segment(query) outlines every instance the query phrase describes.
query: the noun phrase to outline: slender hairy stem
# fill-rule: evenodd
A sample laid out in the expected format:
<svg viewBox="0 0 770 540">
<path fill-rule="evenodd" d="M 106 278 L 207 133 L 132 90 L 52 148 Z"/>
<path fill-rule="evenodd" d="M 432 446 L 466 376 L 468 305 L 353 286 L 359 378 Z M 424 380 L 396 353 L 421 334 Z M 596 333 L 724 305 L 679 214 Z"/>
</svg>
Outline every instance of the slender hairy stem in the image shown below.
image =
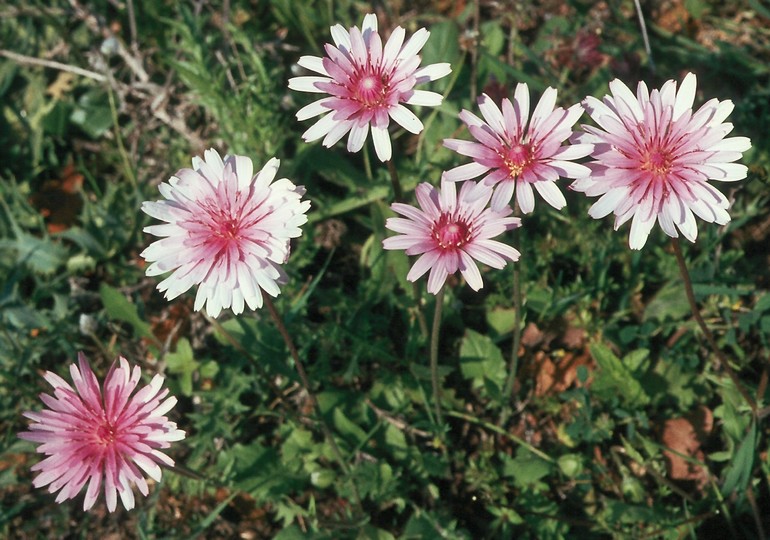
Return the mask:
<svg viewBox="0 0 770 540">
<path fill-rule="evenodd" d="M 403 191 L 399 179 L 398 172 L 392 160 L 388 160 L 386 163 L 390 176 L 394 194 L 394 202 L 405 203 Z M 415 301 L 415 309 L 417 318 L 423 337 L 427 337 L 427 325 L 426 320 L 421 308 L 421 292 L 416 282 L 413 282 L 413 290 Z M 371 173 L 368 174 L 371 178 Z"/>
<path fill-rule="evenodd" d="M 417 319 L 423 339 L 427 339 L 428 333 L 427 321 L 421 307 L 421 303 L 422 299 L 421 294 L 421 290 L 417 283 L 418 282 L 412 282 L 413 289 L 413 293 L 415 300 L 415 311 Z"/>
<path fill-rule="evenodd" d="M 439 337 L 443 304 L 445 290 L 443 285 L 436 297 L 435 309 L 431 335 L 430 350 L 430 368 L 433 391 L 433 397 L 435 414 L 437 424 L 442 425 L 442 417 L 440 401 L 441 395 L 441 389 L 438 371 L 438 353 Z"/>
<path fill-rule="evenodd" d="M 510 401 L 518 369 L 519 351 L 521 339 L 521 314 L 522 309 L 521 280 L 519 263 L 514 263 L 513 269 L 514 318 L 513 341 L 507 377 L 502 398 L 503 412 L 501 419 L 501 425 L 507 421 L 510 409 Z"/>
<path fill-rule="evenodd" d="M 514 324 L 511 355 L 508 368 L 508 373 L 503 391 L 502 400 L 502 408 L 499 423 L 500 426 L 504 425 L 508 420 L 511 410 L 510 404 L 513 388 L 518 370 L 519 352 L 521 338 L 522 304 L 521 281 L 520 262 L 513 263 Z M 513 246 L 517 251 L 520 251 L 520 241 L 519 234 L 514 233 Z M 518 215 L 519 205 L 514 201 L 514 216 Z M 516 201 L 516 186 L 511 200 Z"/>
<path fill-rule="evenodd" d="M 755 415 L 757 414 L 757 407 L 756 403 L 741 383 L 737 375 L 731 367 L 727 358 L 720 348 L 717 345 L 712 333 L 707 326 L 697 306 L 689 273 L 687 269 L 678 238 L 672 238 L 672 244 L 682 278 L 684 283 L 686 295 L 693 315 L 708 343 L 718 360 L 718 364 L 728 375 L 731 379 L 733 383 L 752 410 Z"/>
<path fill-rule="evenodd" d="M 394 201 L 403 203 L 405 201 L 397 170 L 392 160 L 392 159 L 386 162 L 387 166 L 390 176 L 394 194 Z"/>
<path fill-rule="evenodd" d="M 302 384 L 311 401 L 313 407 L 317 415 L 325 437 L 329 443 L 336 458 L 344 473 L 349 474 L 350 470 L 335 440 L 331 429 L 322 414 L 320 406 L 303 365 L 300 359 L 298 351 L 281 317 L 277 311 L 269 295 L 263 295 L 265 304 L 293 359 Z M 361 498 L 356 485 L 352 483 L 353 491 L 357 502 L 358 510 L 362 512 Z"/>
</svg>

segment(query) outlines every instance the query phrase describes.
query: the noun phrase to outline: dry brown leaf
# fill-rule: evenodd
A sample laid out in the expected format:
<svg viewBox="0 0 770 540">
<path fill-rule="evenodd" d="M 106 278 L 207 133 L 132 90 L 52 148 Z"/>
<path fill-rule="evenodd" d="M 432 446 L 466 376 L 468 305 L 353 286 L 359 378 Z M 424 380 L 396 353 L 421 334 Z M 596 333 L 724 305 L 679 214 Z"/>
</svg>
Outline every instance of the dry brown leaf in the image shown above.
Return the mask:
<svg viewBox="0 0 770 540">
<path fill-rule="evenodd" d="M 72 90 L 74 83 L 75 75 L 69 72 L 61 71 L 58 75 L 54 82 L 50 84 L 46 90 L 46 93 L 54 98 L 54 100 L 60 100 L 67 93 Z"/>
<path fill-rule="evenodd" d="M 73 164 L 69 163 L 62 169 L 59 179 L 46 182 L 39 191 L 31 196 L 31 202 L 40 212 L 46 220 L 49 233 L 61 232 L 72 226 L 77 219 L 83 203 L 79 192 L 83 183 L 84 176 L 77 172 Z"/>
<path fill-rule="evenodd" d="M 662 444 L 676 453 L 667 450 L 663 452 L 667 460 L 667 466 L 669 477 L 675 480 L 695 481 L 700 489 L 708 482 L 708 473 L 706 469 L 683 458 L 680 454 L 691 457 L 702 462 L 705 456 L 701 448 L 713 429 L 713 414 L 708 408 L 702 406 L 683 417 L 669 419 L 664 422 L 661 438 Z"/>
<path fill-rule="evenodd" d="M 535 380 L 535 388 L 534 392 L 536 396 L 553 395 L 564 391 L 571 387 L 577 379 L 577 368 L 582 365 L 588 366 L 591 361 L 590 355 L 583 353 L 577 354 L 570 352 L 566 352 L 559 358 L 555 359 L 538 350 L 533 359 L 532 369 Z"/>
<path fill-rule="evenodd" d="M 535 323 L 530 322 L 523 330 L 521 336 L 521 344 L 526 347 L 533 347 L 539 344 L 543 341 L 544 333 L 539 329 Z"/>
</svg>

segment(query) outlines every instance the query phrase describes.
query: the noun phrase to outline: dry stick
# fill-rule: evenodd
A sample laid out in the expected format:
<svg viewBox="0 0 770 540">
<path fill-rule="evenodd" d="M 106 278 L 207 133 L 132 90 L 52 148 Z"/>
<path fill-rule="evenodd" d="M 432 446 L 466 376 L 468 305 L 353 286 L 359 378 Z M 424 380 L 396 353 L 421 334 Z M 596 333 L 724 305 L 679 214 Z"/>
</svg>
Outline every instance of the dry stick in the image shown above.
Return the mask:
<svg viewBox="0 0 770 540">
<path fill-rule="evenodd" d="M 718 358 L 718 362 L 731 379 L 733 383 L 749 406 L 756 417 L 757 414 L 757 406 L 755 401 L 748 393 L 731 367 L 727 358 L 722 351 L 717 345 L 713 335 L 705 323 L 697 306 L 689 273 L 687 269 L 678 238 L 672 238 L 672 244 L 682 278 L 683 278 L 686 295 L 693 315 L 697 323 L 705 337 L 709 345 Z"/>
<path fill-rule="evenodd" d="M 653 58 L 646 25 L 639 0 L 634 0 L 635 7 L 637 14 L 642 35 L 646 53 L 647 53 L 650 64 L 651 71 L 655 73 L 655 66 Z"/>
<path fill-rule="evenodd" d="M 137 28 L 133 0 L 127 0 L 127 6 L 129 25 L 130 35 L 131 43 L 130 41 L 131 50 L 134 55 L 138 55 L 139 51 L 138 47 Z"/>
<path fill-rule="evenodd" d="M 439 383 L 438 366 L 438 354 L 439 336 L 445 288 L 443 284 L 436 297 L 435 309 L 431 335 L 430 350 L 430 369 L 433 392 L 434 409 L 436 417 L 436 421 L 438 425 L 442 425 L 442 417 L 440 401 L 441 395 L 441 388 Z"/>
<path fill-rule="evenodd" d="M 8 50 L 0 49 L 0 55 L 23 65 L 28 65 L 45 67 L 71 73 L 85 77 L 101 82 L 107 81 L 107 77 L 99 73 L 84 69 L 79 67 L 48 60 L 22 55 Z"/>
<path fill-rule="evenodd" d="M 323 415 L 318 401 L 315 394 L 312 390 L 311 384 L 292 339 L 281 317 L 278 313 L 269 295 L 263 295 L 265 304 L 294 361 L 296 369 L 300 377 L 302 384 L 310 399 L 313 407 L 319 418 L 321 427 L 325 437 L 328 441 L 344 473 L 349 476 L 350 469 L 341 452 L 334 438 L 331 430 Z M 359 512 L 363 514 L 363 508 L 359 492 L 355 483 L 351 478 L 351 483 Z"/>
</svg>

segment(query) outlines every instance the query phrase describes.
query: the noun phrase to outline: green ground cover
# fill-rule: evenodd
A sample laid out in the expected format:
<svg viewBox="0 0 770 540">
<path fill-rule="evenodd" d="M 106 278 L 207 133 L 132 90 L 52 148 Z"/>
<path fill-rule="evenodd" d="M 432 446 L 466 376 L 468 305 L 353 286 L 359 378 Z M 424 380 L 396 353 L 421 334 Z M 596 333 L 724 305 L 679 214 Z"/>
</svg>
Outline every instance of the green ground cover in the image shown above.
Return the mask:
<svg viewBox="0 0 770 540">
<path fill-rule="evenodd" d="M 420 0 L 416 2 L 237 0 L 222 2 L 0 1 L 0 427 L 0 536 L 14 538 L 376 538 L 762 538 L 770 529 L 768 431 L 770 355 L 770 8 L 760 0 L 731 3 L 702 0 L 641 2 L 652 55 L 647 53 L 633 2 Z M 426 127 L 420 135 L 392 128 L 393 162 L 409 203 L 419 181 L 438 185 L 442 172 L 468 161 L 441 145 L 443 138 L 470 138 L 457 113 L 475 107 L 475 96 L 511 97 L 517 82 L 527 82 L 534 100 L 549 86 L 558 89 L 560 106 L 605 95 L 614 77 L 633 88 L 642 79 L 652 88 L 693 71 L 698 77 L 697 106 L 714 97 L 734 101 L 734 135 L 751 137 L 746 180 L 717 186 L 731 202 L 729 225 L 698 224 L 698 240 L 681 243 L 700 310 L 736 378 L 730 377 L 693 318 L 670 240 L 657 226 L 640 252 L 628 249 L 628 224 L 613 232 L 611 217 L 595 221 L 586 214 L 593 201 L 559 183 L 569 204 L 558 212 L 539 199 L 534 212 L 522 217 L 523 226 L 498 238 L 522 251 L 516 286 L 511 265 L 502 270 L 483 269 L 484 288 L 475 293 L 457 276 L 447 281 L 438 347 L 442 421 L 435 413 L 428 353 L 436 298 L 405 280 L 411 262 L 403 252 L 382 249 L 394 197 L 388 168 L 376 159 L 370 139 L 358 154 L 301 141 L 309 123 L 294 118 L 311 97 L 287 87 L 301 55 L 322 55 L 332 24 L 358 25 L 367 12 L 378 13 L 380 31 L 430 29 L 422 63 L 450 62 L 453 73 L 426 86 L 446 98 L 438 108 L 413 108 Z M 320 419 L 278 330 L 265 309 L 211 319 L 193 308 L 193 293 L 166 302 L 139 255 L 153 239 L 141 230 L 154 221 L 139 210 L 142 201 L 159 199 L 157 186 L 208 148 L 251 157 L 259 170 L 270 157 L 281 158 L 281 174 L 306 187 L 312 210 L 284 268 L 290 278 L 275 303 L 300 353 L 320 409 Z M 103 499 L 83 513 L 81 496 L 58 505 L 46 490 L 32 488 L 35 446 L 16 437 L 28 425 L 21 412 L 40 409 L 46 369 L 64 377 L 81 350 L 101 377 L 119 354 L 141 367 L 147 380 L 160 372 L 179 403 L 169 414 L 188 435 L 168 451 L 177 463 L 132 511 L 107 512 Z M 515 322 L 515 289 L 521 290 L 520 333 Z M 342 455 L 338 460 L 324 424 Z"/>
</svg>

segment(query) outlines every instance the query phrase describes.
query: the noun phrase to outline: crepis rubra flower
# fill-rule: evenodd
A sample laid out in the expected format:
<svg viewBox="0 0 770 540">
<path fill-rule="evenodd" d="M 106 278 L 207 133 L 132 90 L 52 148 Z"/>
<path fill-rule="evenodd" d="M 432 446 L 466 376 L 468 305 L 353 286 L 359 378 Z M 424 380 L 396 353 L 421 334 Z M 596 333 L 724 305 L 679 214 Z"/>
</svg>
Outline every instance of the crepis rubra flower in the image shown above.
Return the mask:
<svg viewBox="0 0 770 540">
<path fill-rule="evenodd" d="M 391 119 L 411 133 L 418 134 L 423 130 L 423 123 L 404 105 L 436 106 L 442 103 L 442 96 L 434 92 L 414 89 L 416 85 L 441 78 L 451 73 L 449 63 L 437 63 L 420 68 L 421 58 L 419 54 L 430 34 L 425 28 L 418 29 L 405 44 L 405 29 L 397 26 L 384 44 L 378 30 L 377 18 L 373 13 L 364 17 L 362 28 L 353 27 L 348 31 L 338 24 L 330 28 L 334 44 L 325 44 L 326 57 L 304 56 L 298 61 L 298 65 L 320 75 L 295 77 L 289 80 L 289 88 L 302 92 L 323 93 L 330 95 L 301 108 L 297 114 L 298 121 L 324 115 L 302 135 L 307 143 L 323 137 L 324 146 L 331 147 L 348 133 L 347 150 L 356 153 L 363 147 L 370 130 L 377 157 L 382 161 L 391 160 L 392 148 L 388 129 Z"/>
<path fill-rule="evenodd" d="M 53 395 L 41 394 L 41 399 L 48 408 L 38 412 L 25 412 L 24 416 L 32 421 L 28 431 L 19 434 L 20 438 L 40 444 L 36 450 L 47 457 L 31 468 L 39 473 L 32 482 L 35 487 L 47 486 L 50 493 L 58 492 L 56 502 L 60 503 L 76 496 L 88 483 L 83 507 L 86 511 L 95 504 L 102 485 L 109 512 L 115 511 L 118 495 L 128 511 L 135 506 L 133 485 L 146 497 L 150 490 L 142 471 L 157 482 L 161 480 L 161 464 L 173 466 L 175 462 L 161 451 L 186 435 L 164 415 L 177 403 L 174 397 L 167 397 L 168 389 L 162 389 L 163 378 L 156 374 L 150 383 L 134 393 L 140 381 L 141 371 L 137 365 L 131 368 L 125 358 L 120 357 L 107 374 L 101 388 L 84 355 L 80 352 L 78 364 L 69 366 L 74 387 L 53 372 L 46 372 L 44 378 L 54 388 Z"/>
<path fill-rule="evenodd" d="M 508 230 L 521 226 L 520 218 L 511 217 L 512 209 L 506 206 L 498 212 L 486 206 L 492 196 L 492 187 L 469 181 L 463 183 L 458 194 L 454 182 L 443 181 L 440 191 L 428 183 L 420 183 L 415 190 L 419 208 L 401 203 L 392 203 L 391 208 L 403 217 L 387 218 L 386 228 L 401 234 L 384 239 L 383 248 L 392 250 L 403 249 L 407 255 L 420 255 L 406 277 L 410 281 L 415 281 L 429 271 L 427 291 L 433 294 L 438 293 L 448 277 L 459 270 L 470 287 L 477 291 L 484 285 L 476 260 L 493 268 L 502 269 L 508 261 L 516 262 L 521 254 L 512 247 L 492 239 Z"/>
<path fill-rule="evenodd" d="M 729 202 L 721 192 L 709 184 L 709 180 L 728 182 L 739 181 L 747 176 L 747 166 L 735 163 L 752 145 L 747 137 L 726 137 L 733 129 L 733 125 L 724 121 L 733 109 L 732 101 L 711 99 L 693 113 L 693 105 L 696 92 L 696 75 L 688 73 L 678 88 L 676 82 L 669 80 L 659 89 L 649 91 L 644 81 L 638 84 L 636 96 L 622 81 L 616 79 L 610 83 L 611 94 L 600 100 L 589 96 L 584 103 L 586 110 L 599 127 L 583 126 L 584 132 L 574 137 L 575 142 L 593 144 L 591 174 L 574 182 L 570 187 L 591 196 L 601 196 L 588 211 L 596 220 L 614 212 L 616 230 L 628 220 L 632 220 L 629 242 L 631 249 L 642 249 L 656 221 L 668 236 L 676 238 L 680 233 L 693 243 L 697 236 L 696 215 L 707 222 L 723 225 L 731 221 L 728 212 Z"/>
<path fill-rule="evenodd" d="M 167 223 L 145 227 L 145 232 L 161 237 L 142 252 L 141 256 L 151 263 L 146 270 L 148 276 L 172 272 L 157 288 L 170 300 L 198 284 L 194 307 L 197 311 L 205 305 L 209 315 L 216 317 L 222 309 L 231 308 L 234 314 L 242 313 L 245 304 L 252 309 L 261 308 L 263 291 L 275 297 L 280 293 L 279 284 L 286 278 L 281 266 L 288 259 L 291 239 L 300 236 L 310 202 L 300 200 L 305 190 L 285 178 L 274 181 L 280 161 L 273 158 L 254 176 L 252 160 L 243 156 L 225 156 L 224 161 L 214 149 L 205 152 L 204 159 L 193 157 L 193 169 L 184 168 L 158 187 L 165 200 L 144 203 L 141 208 L 145 213 Z"/>
<path fill-rule="evenodd" d="M 586 166 L 571 161 L 586 156 L 593 150 L 590 144 L 562 145 L 573 134 L 572 128 L 584 111 L 579 103 L 565 109 L 556 106 L 557 90 L 548 87 L 530 116 L 530 98 L 527 84 L 521 83 L 516 86 L 513 102 L 507 98 L 502 99 L 502 111 L 485 93 L 477 99 L 483 120 L 465 109 L 459 115 L 477 142 L 457 139 L 444 139 L 444 146 L 458 153 L 472 158 L 473 162 L 459 166 L 445 172 L 442 178 L 452 181 L 462 181 L 484 175 L 482 183 L 496 187 L 490 203 L 493 209 L 499 210 L 509 204 L 514 194 L 522 212 L 526 214 L 532 212 L 535 204 L 534 191 L 538 192 L 543 199 L 556 209 L 562 209 L 567 203 L 556 182 L 561 176 L 573 179 L 587 175 L 590 171 Z"/>
</svg>

